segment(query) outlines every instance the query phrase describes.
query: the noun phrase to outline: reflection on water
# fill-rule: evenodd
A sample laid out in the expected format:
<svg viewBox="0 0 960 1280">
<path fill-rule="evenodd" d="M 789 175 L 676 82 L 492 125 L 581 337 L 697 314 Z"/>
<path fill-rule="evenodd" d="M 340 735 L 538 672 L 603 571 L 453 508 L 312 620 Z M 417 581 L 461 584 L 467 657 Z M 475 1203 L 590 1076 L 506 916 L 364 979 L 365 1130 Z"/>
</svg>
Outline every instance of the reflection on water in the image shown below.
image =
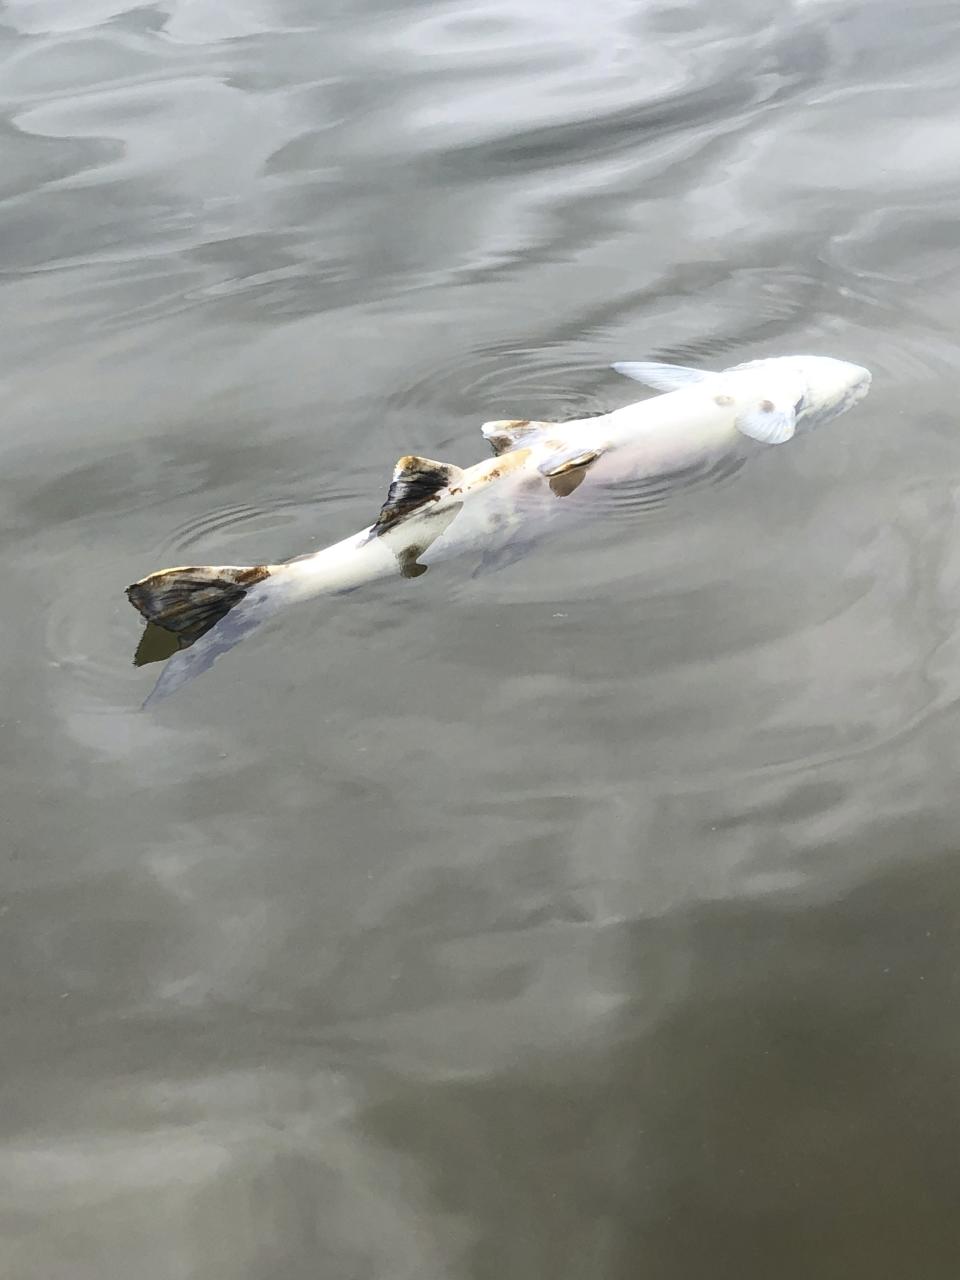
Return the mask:
<svg viewBox="0 0 960 1280">
<path fill-rule="evenodd" d="M 957 21 L 945 0 L 602 1 L 597 6 L 324 4 L 298 0 L 9 0 L 0 14 L 0 238 L 3 250 L 2 617 L 0 984 L 4 1011 L 0 1271 L 19 1280 L 422 1277 L 898 1277 L 952 1280 L 957 1272 L 955 979 L 958 450 L 952 398 L 958 371 Z M 841 355 L 874 370 L 872 397 L 848 419 L 660 509 L 589 522 L 498 573 L 471 578 L 449 565 L 333 607 L 321 600 L 266 625 L 183 697 L 141 716 L 152 673 L 129 664 L 139 628 L 123 586 L 169 562 L 244 564 L 301 554 L 369 523 L 399 454 L 475 460 L 484 419 L 583 417 L 631 399 L 609 362 L 651 358 L 712 367 L 794 350 Z"/>
</svg>

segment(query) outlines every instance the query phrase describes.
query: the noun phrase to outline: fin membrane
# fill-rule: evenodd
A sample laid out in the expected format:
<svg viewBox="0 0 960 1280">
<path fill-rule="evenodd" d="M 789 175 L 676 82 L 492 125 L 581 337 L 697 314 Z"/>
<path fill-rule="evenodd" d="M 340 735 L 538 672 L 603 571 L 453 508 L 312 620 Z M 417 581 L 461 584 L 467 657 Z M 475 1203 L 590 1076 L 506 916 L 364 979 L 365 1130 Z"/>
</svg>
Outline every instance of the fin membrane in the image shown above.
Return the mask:
<svg viewBox="0 0 960 1280">
<path fill-rule="evenodd" d="M 595 461 L 601 455 L 602 449 L 572 449 L 552 455 L 539 465 L 539 470 L 546 478 L 553 478 L 567 473 L 575 469 L 585 468 Z"/>
<path fill-rule="evenodd" d="M 693 368 L 654 362 L 616 362 L 611 367 L 617 372 L 652 388 L 664 392 L 670 392 L 685 388 L 707 380 L 715 376 L 711 372 Z"/>
<path fill-rule="evenodd" d="M 455 484 L 464 475 L 461 468 L 414 455 L 408 455 L 399 459 L 395 467 L 387 497 L 373 526 L 377 533 L 382 533 L 407 515 L 434 499 L 443 489 Z"/>
<path fill-rule="evenodd" d="M 255 566 L 200 566 L 176 568 L 157 572 L 131 585 L 126 592 L 128 599 L 147 621 L 177 636 L 182 648 L 192 644 L 215 625 L 246 595 L 249 588 L 270 575 L 268 566 Z"/>
<path fill-rule="evenodd" d="M 794 405 L 778 405 L 771 400 L 766 399 L 751 407 L 743 410 L 735 418 L 736 428 L 746 436 L 765 444 L 778 444 L 786 442 L 793 437 L 796 427 L 796 414 Z"/>
<path fill-rule="evenodd" d="M 495 420 L 482 424 L 481 432 L 491 448 L 494 455 L 498 456 L 515 448 L 528 436 L 554 424 L 539 421 L 523 420 Z"/>
<path fill-rule="evenodd" d="M 585 477 L 587 468 L 601 456 L 602 449 L 575 449 L 553 455 L 540 464 L 538 470 L 548 479 L 551 490 L 557 497 L 567 497 L 579 487 Z"/>
<path fill-rule="evenodd" d="M 143 704 L 144 709 L 150 708 L 211 667 L 215 660 L 249 635 L 269 614 L 260 609 L 244 613 L 245 606 L 241 604 L 237 609 L 206 629 L 206 633 L 197 638 L 197 643 L 184 644 L 167 661 L 152 691 Z"/>
</svg>

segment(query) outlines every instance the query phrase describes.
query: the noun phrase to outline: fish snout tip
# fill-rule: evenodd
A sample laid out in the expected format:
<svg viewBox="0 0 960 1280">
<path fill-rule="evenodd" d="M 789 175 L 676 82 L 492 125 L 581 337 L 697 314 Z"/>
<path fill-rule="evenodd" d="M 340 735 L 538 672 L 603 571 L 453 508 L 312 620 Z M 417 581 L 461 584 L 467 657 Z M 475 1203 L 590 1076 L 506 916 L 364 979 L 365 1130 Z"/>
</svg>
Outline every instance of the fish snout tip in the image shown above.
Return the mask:
<svg viewBox="0 0 960 1280">
<path fill-rule="evenodd" d="M 872 383 L 872 373 L 868 368 L 858 365 L 853 366 L 855 372 L 852 391 L 855 402 L 863 399 L 869 393 Z"/>
</svg>

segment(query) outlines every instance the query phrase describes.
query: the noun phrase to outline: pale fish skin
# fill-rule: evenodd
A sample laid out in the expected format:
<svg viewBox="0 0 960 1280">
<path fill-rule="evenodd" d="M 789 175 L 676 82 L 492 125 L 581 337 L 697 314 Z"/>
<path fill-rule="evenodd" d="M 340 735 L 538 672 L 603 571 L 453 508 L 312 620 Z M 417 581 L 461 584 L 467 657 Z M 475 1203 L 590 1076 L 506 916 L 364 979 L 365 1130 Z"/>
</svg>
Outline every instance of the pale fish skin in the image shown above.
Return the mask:
<svg viewBox="0 0 960 1280">
<path fill-rule="evenodd" d="M 313 554 L 284 563 L 249 566 L 186 566 L 159 571 L 128 587 L 128 597 L 147 620 L 177 635 L 182 648 L 170 658 L 146 705 L 160 699 L 203 670 L 280 607 L 317 596 L 347 591 L 398 574 L 414 578 L 432 565 L 472 550 L 488 552 L 546 527 L 560 510 L 589 509 L 589 491 L 631 480 L 668 477 L 739 454 L 745 441 L 776 445 L 844 413 L 867 394 L 872 375 L 859 365 L 819 355 L 760 359 L 716 373 L 655 363 L 619 363 L 613 369 L 666 393 L 599 416 L 557 423 L 524 421 L 490 422 L 481 429 L 497 455 L 465 469 L 414 457 L 399 459 L 387 500 L 375 524 Z"/>
</svg>

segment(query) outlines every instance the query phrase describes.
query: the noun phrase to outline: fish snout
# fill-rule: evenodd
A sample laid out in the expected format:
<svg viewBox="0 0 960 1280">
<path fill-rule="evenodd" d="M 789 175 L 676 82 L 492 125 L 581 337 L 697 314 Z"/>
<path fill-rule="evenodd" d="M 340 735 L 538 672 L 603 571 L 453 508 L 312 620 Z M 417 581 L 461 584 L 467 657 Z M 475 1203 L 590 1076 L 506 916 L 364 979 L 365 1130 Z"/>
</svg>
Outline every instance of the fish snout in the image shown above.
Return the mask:
<svg viewBox="0 0 960 1280">
<path fill-rule="evenodd" d="M 867 368 L 847 361 L 826 357 L 803 357 L 799 362 L 799 368 L 805 380 L 807 389 L 802 408 L 798 408 L 798 417 L 802 417 L 805 428 L 823 424 L 846 412 L 866 396 L 871 386 L 872 376 Z"/>
</svg>

